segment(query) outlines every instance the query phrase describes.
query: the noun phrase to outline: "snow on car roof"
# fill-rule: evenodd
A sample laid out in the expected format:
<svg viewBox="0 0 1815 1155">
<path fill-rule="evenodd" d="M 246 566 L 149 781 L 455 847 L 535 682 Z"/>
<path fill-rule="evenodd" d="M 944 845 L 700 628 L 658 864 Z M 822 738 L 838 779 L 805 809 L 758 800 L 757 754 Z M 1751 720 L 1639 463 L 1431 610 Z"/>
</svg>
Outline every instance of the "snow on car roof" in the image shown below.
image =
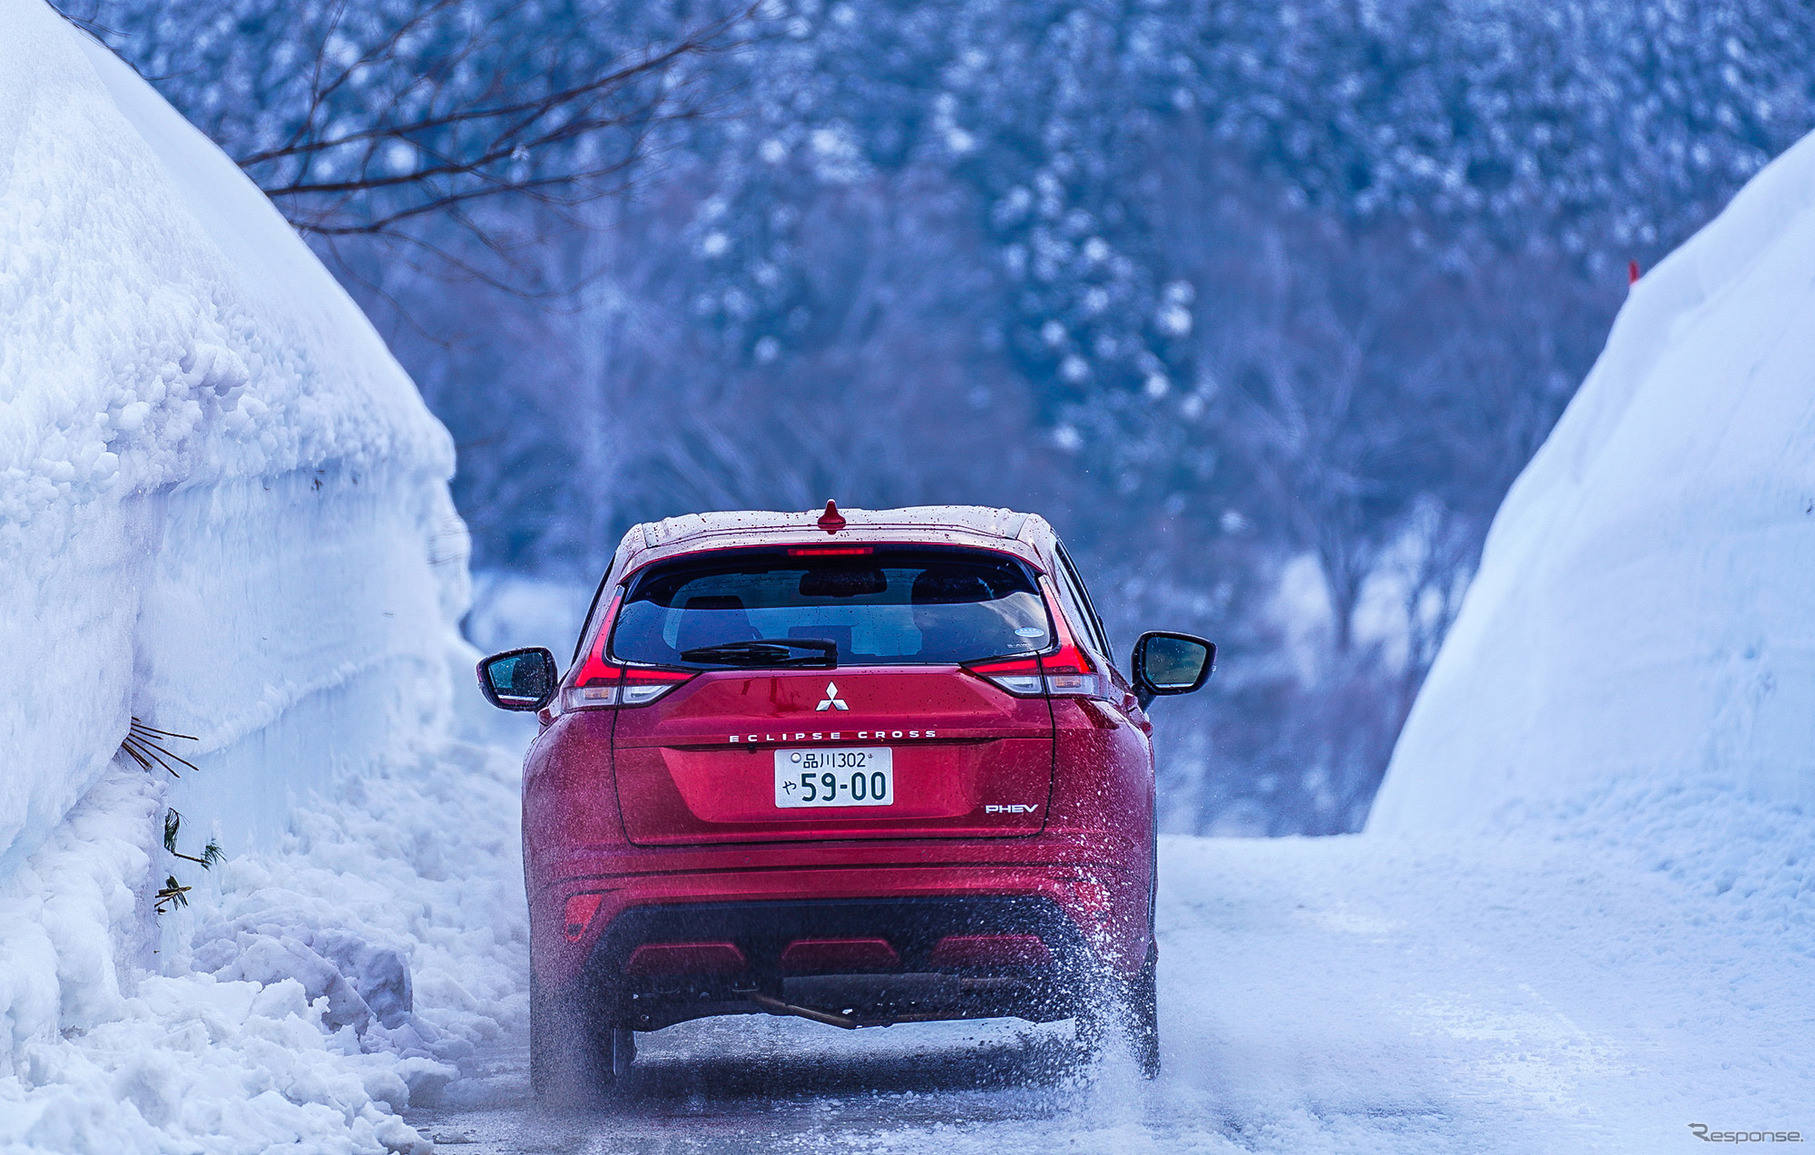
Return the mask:
<svg viewBox="0 0 1815 1155">
<path fill-rule="evenodd" d="M 818 524 L 825 511 L 718 511 L 686 515 L 633 526 L 620 543 L 612 569 L 618 576 L 653 559 L 703 549 L 784 543 L 867 542 L 901 540 L 1001 547 L 1019 545 L 1015 552 L 1035 561 L 1054 538 L 1053 530 L 1043 517 L 1002 508 L 968 505 L 932 505 L 876 510 L 838 508 L 846 523 L 833 534 Z"/>
</svg>

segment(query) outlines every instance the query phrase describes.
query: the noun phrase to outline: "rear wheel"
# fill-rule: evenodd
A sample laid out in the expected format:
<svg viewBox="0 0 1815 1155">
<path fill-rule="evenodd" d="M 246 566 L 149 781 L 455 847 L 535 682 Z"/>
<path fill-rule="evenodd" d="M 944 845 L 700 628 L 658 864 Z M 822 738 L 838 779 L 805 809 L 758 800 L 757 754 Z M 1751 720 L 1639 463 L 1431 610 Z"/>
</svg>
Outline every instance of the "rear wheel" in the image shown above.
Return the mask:
<svg viewBox="0 0 1815 1155">
<path fill-rule="evenodd" d="M 1111 1029 L 1119 1026 L 1127 1040 L 1130 1051 L 1143 1078 L 1157 1078 L 1160 1068 L 1157 1004 L 1157 952 L 1151 949 L 1146 962 L 1137 974 L 1129 978 L 1112 977 L 1105 980 L 1101 996 L 1079 1007 L 1074 1020 L 1074 1050 L 1077 1061 L 1086 1064 L 1093 1062 L 1103 1050 Z"/>
<path fill-rule="evenodd" d="M 1157 1004 L 1157 952 L 1152 950 L 1138 975 L 1127 984 L 1125 1019 L 1131 1049 L 1143 1078 L 1153 1079 L 1159 1074 L 1160 1064 Z"/>
<path fill-rule="evenodd" d="M 530 1073 L 533 1094 L 552 1104 L 582 1107 L 601 1105 L 617 1082 L 627 1074 L 635 1055 L 634 1031 L 626 1027 L 599 1022 L 595 1011 L 578 998 L 554 996 L 544 991 L 531 976 Z"/>
<path fill-rule="evenodd" d="M 1148 904 L 1149 945 L 1142 969 L 1128 987 L 1126 1000 L 1127 1024 L 1131 1047 L 1143 1077 L 1150 1080 L 1158 1076 L 1160 1068 L 1157 1005 L 1157 938 L 1156 927 L 1158 876 L 1157 828 L 1150 835 L 1150 866 Z"/>
</svg>

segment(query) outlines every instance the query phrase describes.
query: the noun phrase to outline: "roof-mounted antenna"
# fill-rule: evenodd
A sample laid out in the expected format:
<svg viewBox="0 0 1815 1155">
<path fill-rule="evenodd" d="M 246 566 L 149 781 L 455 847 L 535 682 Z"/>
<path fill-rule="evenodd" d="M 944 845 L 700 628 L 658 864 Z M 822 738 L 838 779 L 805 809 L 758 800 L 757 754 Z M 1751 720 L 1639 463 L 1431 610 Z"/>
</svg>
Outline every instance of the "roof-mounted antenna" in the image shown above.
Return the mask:
<svg viewBox="0 0 1815 1155">
<path fill-rule="evenodd" d="M 835 501 L 828 500 L 824 512 L 817 520 L 817 525 L 829 534 L 835 534 L 847 526 L 847 521 L 838 511 Z"/>
</svg>

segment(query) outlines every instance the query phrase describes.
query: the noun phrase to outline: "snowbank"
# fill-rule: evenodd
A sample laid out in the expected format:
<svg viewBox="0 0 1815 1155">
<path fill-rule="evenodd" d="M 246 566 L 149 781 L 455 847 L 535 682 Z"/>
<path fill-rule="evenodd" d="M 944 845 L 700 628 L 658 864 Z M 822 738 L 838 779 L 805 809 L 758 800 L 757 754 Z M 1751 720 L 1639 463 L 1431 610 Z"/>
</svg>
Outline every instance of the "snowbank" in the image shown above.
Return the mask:
<svg viewBox="0 0 1815 1155">
<path fill-rule="evenodd" d="M 1745 796 L 1800 809 L 1815 805 L 1815 604 L 1807 583 L 1815 568 L 1815 281 L 1815 141 L 1812 136 L 1759 173 L 1721 216 L 1636 284 L 1602 355 L 1556 429 L 1513 488 L 1494 524 L 1475 583 L 1405 726 L 1369 822 L 1369 832 L 1507 829 L 1536 814 L 1557 815 L 1577 797 L 1624 791 L 1636 798 Z"/>
<path fill-rule="evenodd" d="M 185 752 L 219 753 L 206 797 L 268 789 L 276 767 L 357 758 L 379 730 L 399 732 L 394 716 L 442 707 L 408 700 L 440 659 L 463 579 L 464 535 L 445 495 L 452 447 L 370 325 L 267 202 L 233 165 L 117 59 L 32 0 L 2 0 L 0 58 L 0 545 L 0 648 L 30 660 L 32 670 L 0 704 L 0 729 L 12 765 L 0 785 L 0 875 L 20 861 L 99 776 L 125 733 L 129 714 L 202 740 Z M 298 704 L 338 691 L 347 734 L 337 758 L 303 758 L 322 737 L 273 733 Z M 269 819 L 271 807 L 239 806 L 242 820 Z"/>
<path fill-rule="evenodd" d="M 258 1150 L 277 1140 L 372 1152 L 418 1142 L 389 1109 L 450 1079 L 448 1061 L 510 1013 L 515 967 L 486 959 L 518 949 L 512 902 L 490 896 L 515 848 L 510 778 L 481 751 L 450 748 L 450 659 L 470 660 L 453 627 L 466 606 L 466 534 L 447 496 L 453 446 L 363 315 L 252 184 L 125 65 L 37 0 L 0 0 L 0 649 L 12 664 L 0 720 L 0 1148 Z M 186 737 L 165 744 L 196 767 L 177 780 L 118 753 L 133 718 Z M 176 851 L 198 858 L 213 838 L 227 859 L 210 872 L 164 847 L 172 811 Z M 189 907 L 155 893 L 169 881 L 188 887 Z"/>
</svg>

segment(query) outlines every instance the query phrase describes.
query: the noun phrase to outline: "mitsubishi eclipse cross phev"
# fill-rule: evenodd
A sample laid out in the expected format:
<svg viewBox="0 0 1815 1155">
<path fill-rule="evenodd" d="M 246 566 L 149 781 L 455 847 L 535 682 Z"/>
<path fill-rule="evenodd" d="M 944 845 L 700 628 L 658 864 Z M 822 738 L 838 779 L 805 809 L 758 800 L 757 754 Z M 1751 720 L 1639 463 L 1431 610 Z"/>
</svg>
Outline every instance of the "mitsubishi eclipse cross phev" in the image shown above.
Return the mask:
<svg viewBox="0 0 1815 1155">
<path fill-rule="evenodd" d="M 537 712 L 543 728 L 526 756 L 522 828 L 531 931 L 531 1072 L 538 1095 L 582 1099 L 617 1080 L 635 1054 L 634 1033 L 724 1013 L 791 1014 L 841 1027 L 1006 1016 L 1041 1022 L 1072 1018 L 1085 1051 L 1119 1020 L 1146 1075 L 1158 1072 L 1154 907 L 1157 863 L 1151 726 L 1144 711 L 1154 696 L 1196 691 L 1212 670 L 1214 646 L 1181 633 L 1143 634 L 1124 678 L 1083 585 L 1049 523 L 1037 516 L 974 506 L 838 512 L 831 502 L 823 514 L 739 512 L 687 516 L 634 527 L 617 548 L 564 674 L 546 648 L 508 651 L 479 664 L 480 687 L 494 706 Z"/>
</svg>

